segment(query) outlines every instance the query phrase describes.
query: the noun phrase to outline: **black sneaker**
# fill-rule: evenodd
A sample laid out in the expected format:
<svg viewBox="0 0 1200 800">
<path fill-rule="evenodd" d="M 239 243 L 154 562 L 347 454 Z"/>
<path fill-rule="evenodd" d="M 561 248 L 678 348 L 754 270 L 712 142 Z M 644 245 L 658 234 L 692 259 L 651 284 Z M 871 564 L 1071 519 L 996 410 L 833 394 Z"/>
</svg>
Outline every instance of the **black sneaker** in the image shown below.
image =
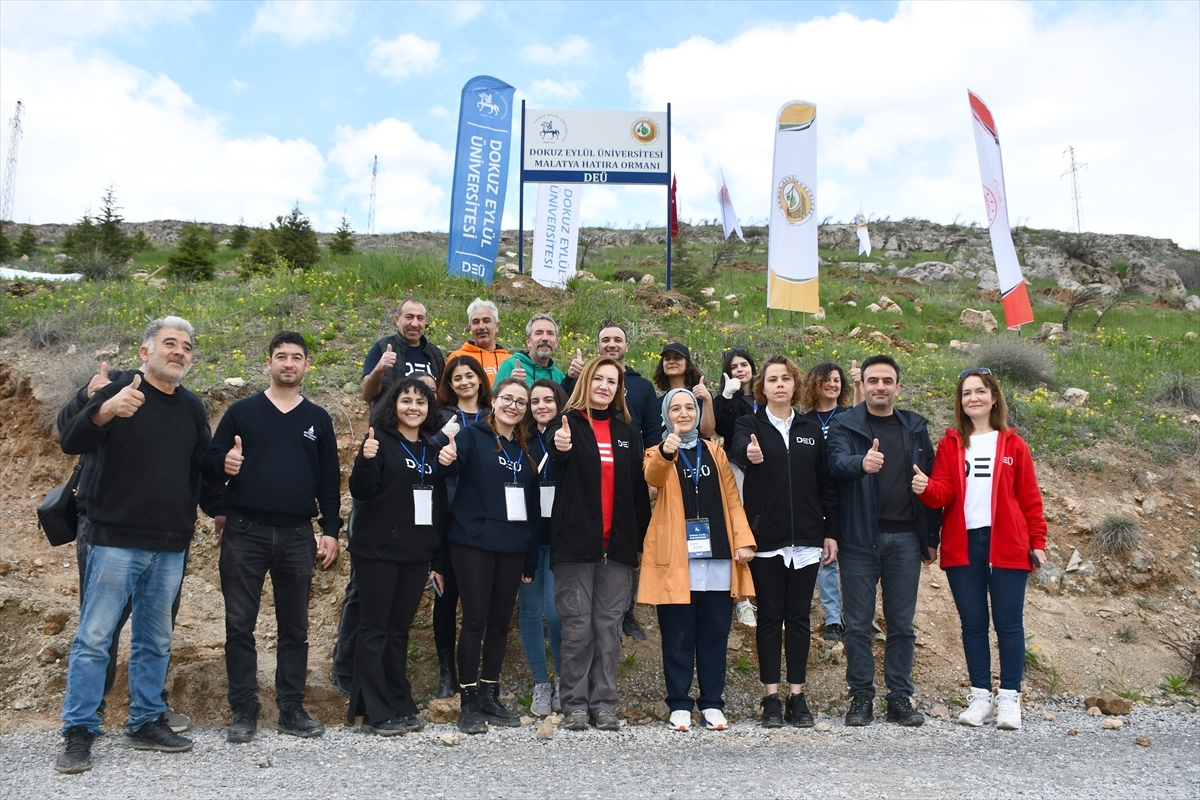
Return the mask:
<svg viewBox="0 0 1200 800">
<path fill-rule="evenodd" d="M 191 729 L 193 725 L 192 721 L 185 715 L 179 713 L 168 706 L 168 708 L 165 716 L 165 720 L 173 732 L 179 734 L 183 733 Z"/>
<path fill-rule="evenodd" d="M 833 623 L 825 626 L 825 630 L 823 636 L 824 640 L 832 642 L 839 642 L 843 641 L 844 635 L 844 626 L 838 623 Z"/>
<path fill-rule="evenodd" d="M 903 695 L 888 699 L 887 706 L 886 719 L 890 722 L 895 722 L 906 727 L 918 727 L 924 724 L 925 719 L 923 715 L 913 707 L 910 696 Z"/>
<path fill-rule="evenodd" d="M 801 693 L 795 693 L 788 697 L 785 717 L 786 721 L 796 727 L 805 728 L 814 727 L 814 719 L 807 705 L 805 695 Z"/>
<path fill-rule="evenodd" d="M 480 691 L 478 684 L 461 686 L 460 696 L 461 700 L 460 713 L 457 723 L 460 732 L 468 734 L 482 734 L 488 731 L 487 720 L 481 712 L 479 699 Z"/>
<path fill-rule="evenodd" d="M 227 731 L 227 743 L 249 743 L 254 739 L 257 729 L 259 707 L 256 705 L 233 708 L 233 721 Z"/>
<path fill-rule="evenodd" d="M 123 737 L 122 742 L 133 749 L 144 750 L 152 750 L 162 752 L 183 752 L 190 751 L 193 746 L 192 740 L 174 733 L 166 722 L 165 714 L 145 724 L 133 732 L 126 732 Z"/>
<path fill-rule="evenodd" d="M 401 718 L 394 718 L 378 723 L 369 723 L 364 721 L 361 727 L 364 732 L 370 733 L 382 736 L 392 736 L 404 734 L 409 732 L 409 728 L 406 722 Z"/>
<path fill-rule="evenodd" d="M 425 725 L 425 722 L 415 715 L 406 715 L 399 718 L 399 721 L 404 724 L 406 728 L 406 732 L 418 732 L 424 729 Z"/>
<path fill-rule="evenodd" d="M 520 716 L 506 709 L 499 698 L 499 686 L 497 682 L 483 681 L 481 680 L 478 685 L 478 710 L 490 724 L 506 727 L 520 727 Z"/>
<path fill-rule="evenodd" d="M 580 709 L 571 712 L 566 715 L 562 726 L 567 730 L 574 731 L 584 731 L 588 729 L 589 723 L 588 713 L 584 710 Z"/>
<path fill-rule="evenodd" d="M 78 774 L 92 769 L 91 754 L 91 747 L 96 736 L 89 731 L 85 726 L 76 726 L 67 730 L 64 735 L 65 740 L 65 748 L 63 753 L 58 756 L 55 765 L 57 771 L 64 774 Z"/>
<path fill-rule="evenodd" d="M 626 611 L 622 624 L 622 632 L 625 636 L 635 640 L 645 640 L 646 636 L 642 628 L 636 619 L 632 609 Z"/>
<path fill-rule="evenodd" d="M 860 727 L 869 725 L 874 721 L 873 698 L 864 692 L 852 695 L 849 709 L 845 717 L 845 726 L 850 727 Z"/>
<path fill-rule="evenodd" d="M 762 728 L 777 728 L 782 727 L 784 721 L 781 703 L 777 694 L 771 694 L 762 698 L 760 702 L 760 706 L 762 710 L 761 719 Z"/>
<path fill-rule="evenodd" d="M 601 711 L 594 715 L 591 720 L 591 724 L 598 730 L 603 731 L 620 731 L 620 723 L 615 713 L 610 711 Z"/>
<path fill-rule="evenodd" d="M 344 677 L 340 675 L 335 671 L 331 670 L 329 677 L 329 681 L 337 693 L 343 697 L 349 698 L 351 694 L 352 679 L 349 677 Z"/>
<path fill-rule="evenodd" d="M 322 736 L 326 730 L 322 724 L 312 719 L 301 705 L 295 705 L 280 709 L 276 731 L 279 733 L 304 738 L 314 738 Z"/>
</svg>

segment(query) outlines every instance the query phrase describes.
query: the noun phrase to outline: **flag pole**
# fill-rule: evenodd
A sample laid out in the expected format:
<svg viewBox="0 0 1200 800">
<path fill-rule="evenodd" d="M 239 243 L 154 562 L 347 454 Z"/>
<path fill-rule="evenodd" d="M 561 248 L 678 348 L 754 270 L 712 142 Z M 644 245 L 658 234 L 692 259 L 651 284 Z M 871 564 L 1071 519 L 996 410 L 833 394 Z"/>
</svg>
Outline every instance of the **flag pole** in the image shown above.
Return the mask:
<svg viewBox="0 0 1200 800">
<path fill-rule="evenodd" d="M 667 195 L 666 251 L 666 267 L 665 282 L 666 290 L 670 291 L 672 287 L 672 242 L 671 219 L 672 198 L 671 183 L 673 175 L 672 170 L 671 135 L 671 104 L 667 102 L 666 117 L 666 129 Z"/>
<path fill-rule="evenodd" d="M 526 101 L 522 98 L 521 111 L 521 163 L 519 175 L 519 212 L 518 235 L 518 264 L 519 274 L 524 274 L 523 221 L 525 173 L 525 165 L 524 161 L 525 143 Z"/>
</svg>

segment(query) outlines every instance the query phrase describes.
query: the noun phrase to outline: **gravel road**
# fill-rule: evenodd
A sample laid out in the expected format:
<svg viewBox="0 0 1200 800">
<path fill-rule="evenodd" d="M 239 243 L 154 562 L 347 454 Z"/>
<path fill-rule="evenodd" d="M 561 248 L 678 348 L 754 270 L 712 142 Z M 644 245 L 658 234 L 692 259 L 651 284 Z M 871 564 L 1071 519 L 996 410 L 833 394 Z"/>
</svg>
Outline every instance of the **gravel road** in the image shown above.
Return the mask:
<svg viewBox="0 0 1200 800">
<path fill-rule="evenodd" d="M 452 725 L 430 725 L 421 733 L 385 739 L 338 727 L 316 740 L 300 740 L 264 730 L 251 745 L 226 745 L 223 730 L 195 730 L 192 753 L 173 755 L 139 752 L 123 747 L 113 732 L 95 742 L 93 771 L 79 776 L 60 776 L 51 767 L 62 741 L 53 733 L 0 734 L 0 797 L 145 798 L 239 797 L 295 800 L 299 798 L 624 797 L 872 798 L 929 797 L 1112 798 L 1196 799 L 1200 794 L 1200 715 L 1167 708 L 1136 708 L 1119 731 L 1104 730 L 1076 704 L 1027 708 L 1024 729 L 1015 733 L 966 728 L 936 719 L 916 730 L 878 721 L 868 728 L 846 729 L 839 720 L 817 717 L 832 726 L 828 732 L 787 728 L 769 732 L 752 723 L 740 723 L 725 732 L 674 733 L 661 724 L 624 728 L 618 733 L 558 731 L 550 741 L 537 740 L 534 727 L 495 730 L 448 747 L 440 737 L 456 732 Z"/>
</svg>

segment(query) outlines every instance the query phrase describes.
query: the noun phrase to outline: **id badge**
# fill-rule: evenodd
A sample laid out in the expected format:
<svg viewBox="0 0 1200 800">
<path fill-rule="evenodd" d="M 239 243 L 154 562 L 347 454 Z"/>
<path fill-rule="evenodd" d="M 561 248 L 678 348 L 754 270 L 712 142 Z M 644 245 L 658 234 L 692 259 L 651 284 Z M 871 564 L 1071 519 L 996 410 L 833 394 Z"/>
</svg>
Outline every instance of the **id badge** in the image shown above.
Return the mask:
<svg viewBox="0 0 1200 800">
<path fill-rule="evenodd" d="M 508 521 L 527 521 L 527 515 L 525 497 L 525 488 L 523 484 L 506 483 L 504 487 Z"/>
<path fill-rule="evenodd" d="M 687 538 L 688 559 L 712 558 L 709 523 L 707 518 L 687 519 L 685 523 Z"/>
<path fill-rule="evenodd" d="M 414 525 L 419 526 L 429 526 L 433 525 L 432 515 L 433 511 L 433 487 L 428 485 L 413 485 Z"/>
<path fill-rule="evenodd" d="M 542 518 L 550 518 L 552 515 L 552 511 L 555 495 L 555 485 L 552 483 L 544 483 L 540 485 L 540 509 Z"/>
</svg>

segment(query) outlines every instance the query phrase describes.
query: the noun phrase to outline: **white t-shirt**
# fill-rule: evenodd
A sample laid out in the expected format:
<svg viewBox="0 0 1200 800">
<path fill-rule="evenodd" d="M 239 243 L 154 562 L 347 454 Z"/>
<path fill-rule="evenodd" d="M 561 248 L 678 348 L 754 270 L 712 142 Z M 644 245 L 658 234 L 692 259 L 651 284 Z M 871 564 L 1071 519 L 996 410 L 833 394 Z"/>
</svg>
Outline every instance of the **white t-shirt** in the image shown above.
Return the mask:
<svg viewBox="0 0 1200 800">
<path fill-rule="evenodd" d="M 966 492 L 964 502 L 965 523 L 968 530 L 992 526 L 992 485 L 998 436 L 998 430 L 985 434 L 975 434 L 971 436 L 965 455 Z"/>
</svg>

